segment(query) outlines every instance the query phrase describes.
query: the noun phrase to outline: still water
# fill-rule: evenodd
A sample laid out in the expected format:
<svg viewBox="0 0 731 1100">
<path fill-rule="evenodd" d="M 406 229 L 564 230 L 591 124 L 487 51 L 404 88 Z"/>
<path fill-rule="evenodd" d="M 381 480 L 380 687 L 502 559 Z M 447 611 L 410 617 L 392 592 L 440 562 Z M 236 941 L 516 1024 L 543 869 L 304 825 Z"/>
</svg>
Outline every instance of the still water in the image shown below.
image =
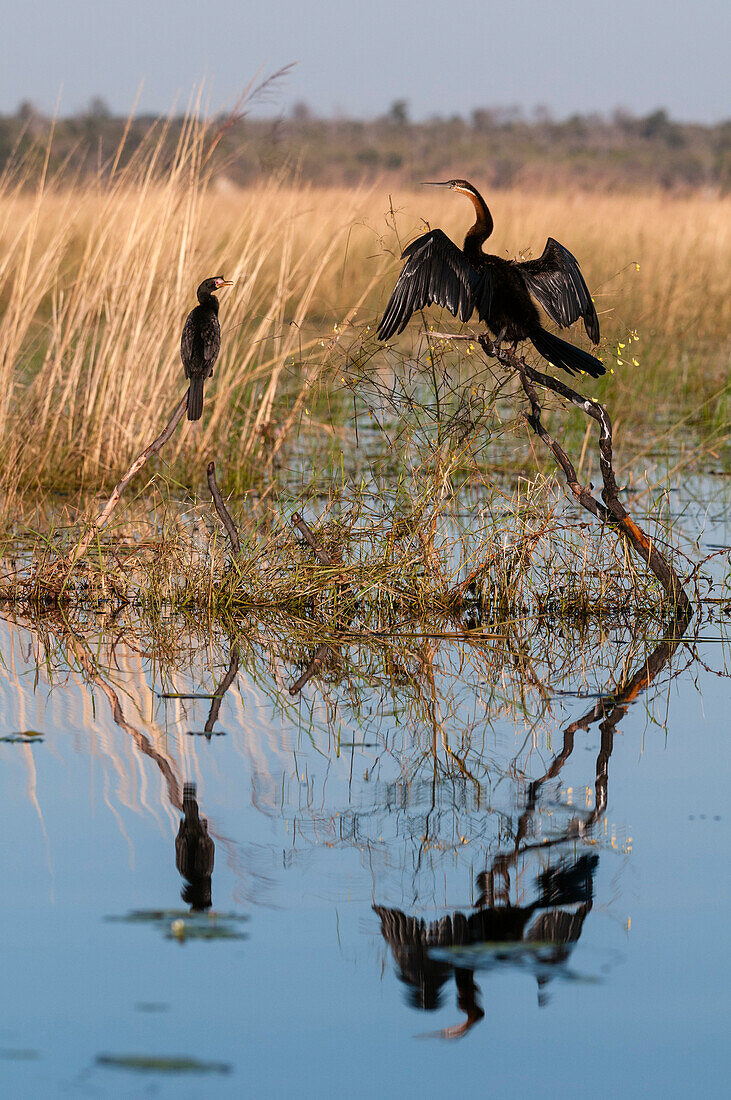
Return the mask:
<svg viewBox="0 0 731 1100">
<path fill-rule="evenodd" d="M 128 611 L 69 626 L 55 616 L 33 623 L 6 613 L 0 622 L 0 645 L 4 1014 L 0 1026 L 0 1084 L 3 1096 L 450 1096 L 462 1093 L 519 1096 L 726 1096 L 728 1009 L 728 852 L 729 617 L 722 603 L 702 606 L 684 637 L 622 623 L 583 631 L 545 622 L 459 633 L 412 623 L 395 638 L 348 638 L 324 648 L 286 623 L 193 624 L 171 619 L 152 634 Z M 703 538 L 720 544 L 728 532 L 707 523 Z"/>
</svg>

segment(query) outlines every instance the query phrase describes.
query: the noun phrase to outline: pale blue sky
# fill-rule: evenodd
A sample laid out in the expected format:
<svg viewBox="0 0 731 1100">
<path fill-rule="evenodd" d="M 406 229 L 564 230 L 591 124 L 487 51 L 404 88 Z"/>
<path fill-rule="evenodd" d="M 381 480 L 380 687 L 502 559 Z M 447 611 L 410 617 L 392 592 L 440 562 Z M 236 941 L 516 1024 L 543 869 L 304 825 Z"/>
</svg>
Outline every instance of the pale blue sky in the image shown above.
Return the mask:
<svg viewBox="0 0 731 1100">
<path fill-rule="evenodd" d="M 266 104 L 266 113 L 286 113 L 294 102 L 304 99 L 317 113 L 369 117 L 386 111 L 395 98 L 407 99 L 414 118 L 469 112 L 479 106 L 518 104 L 527 110 L 542 103 L 559 115 L 590 110 L 609 112 L 618 104 L 640 114 L 663 105 L 678 119 L 714 121 L 731 116 L 728 47 L 731 36 L 731 6 L 723 0 L 495 0 L 385 0 L 253 3 L 248 0 L 217 0 L 208 4 L 189 0 L 37 0 L 11 5 L 4 0 L 6 16 L 0 59 L 0 111 L 10 112 L 25 98 L 51 111 L 61 90 L 61 113 L 72 113 L 100 94 L 116 112 L 127 112 L 143 79 L 142 111 L 167 112 L 176 100 L 184 105 L 195 83 L 207 79 L 212 108 L 229 106 L 252 77 L 297 61 L 297 67 Z"/>
</svg>

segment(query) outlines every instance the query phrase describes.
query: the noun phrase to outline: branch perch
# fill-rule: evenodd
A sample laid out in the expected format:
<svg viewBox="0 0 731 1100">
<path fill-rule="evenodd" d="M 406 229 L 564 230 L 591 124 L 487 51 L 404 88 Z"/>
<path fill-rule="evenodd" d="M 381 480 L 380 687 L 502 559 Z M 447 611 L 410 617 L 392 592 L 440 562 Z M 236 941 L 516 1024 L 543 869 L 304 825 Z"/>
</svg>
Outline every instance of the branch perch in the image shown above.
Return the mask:
<svg viewBox="0 0 731 1100">
<path fill-rule="evenodd" d="M 170 438 L 186 411 L 189 391 L 187 391 L 177 406 L 171 418 L 161 434 L 141 452 L 115 487 L 103 510 L 90 526 L 75 548 L 69 555 L 67 565 L 67 577 L 75 564 L 86 552 L 97 532 L 104 528 L 116 507 L 124 491 L 137 472 L 145 465 L 149 458 L 161 450 L 164 445 Z"/>
<path fill-rule="evenodd" d="M 598 402 L 582 395 L 564 383 L 530 367 L 520 356 L 483 334 L 476 339 L 486 354 L 517 373 L 531 407 L 527 422 L 554 456 L 563 472 L 569 487 L 579 503 L 597 519 L 615 528 L 647 565 L 670 599 L 679 618 L 691 618 L 693 607 L 673 566 L 630 516 L 618 496 L 619 492 L 613 466 L 613 444 L 612 423 L 606 408 Z M 542 421 L 542 408 L 535 385 L 542 386 L 578 407 L 599 424 L 599 457 L 603 486 L 600 501 L 580 482 L 574 465 L 564 448 L 549 432 Z"/>
</svg>

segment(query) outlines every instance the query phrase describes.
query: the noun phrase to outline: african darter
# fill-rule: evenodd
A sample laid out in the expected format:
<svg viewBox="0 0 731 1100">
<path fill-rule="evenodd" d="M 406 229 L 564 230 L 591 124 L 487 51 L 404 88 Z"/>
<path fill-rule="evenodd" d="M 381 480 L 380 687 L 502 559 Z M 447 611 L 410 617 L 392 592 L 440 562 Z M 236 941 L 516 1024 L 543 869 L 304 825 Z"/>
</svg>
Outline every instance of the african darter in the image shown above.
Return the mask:
<svg viewBox="0 0 731 1100">
<path fill-rule="evenodd" d="M 193 421 L 200 419 L 203 407 L 203 387 L 205 379 L 211 376 L 220 350 L 220 328 L 218 318 L 219 303 L 214 293 L 221 288 L 234 285 L 220 276 L 205 279 L 197 289 L 198 305 L 189 313 L 184 326 L 181 339 L 181 356 L 186 376 L 190 381 L 187 411 L 188 420 Z"/>
<path fill-rule="evenodd" d="M 597 313 L 575 257 L 553 238 L 549 238 L 540 259 L 519 262 L 484 253 L 481 247 L 493 232 L 493 219 L 483 198 L 468 181 L 456 179 L 430 185 L 447 187 L 470 198 L 476 209 L 476 221 L 469 230 L 461 250 L 438 228 L 414 240 L 404 251 L 402 257 L 406 261 L 384 313 L 377 334 L 381 340 L 387 340 L 404 329 L 413 313 L 433 303 L 445 306 L 464 322 L 475 312 L 497 339 L 511 341 L 514 351 L 519 341 L 528 339 L 547 362 L 572 373 L 579 370 L 595 378 L 606 373 L 603 364 L 591 355 L 559 338 L 542 327 L 532 294 L 555 323 L 565 328 L 581 317 L 591 341 L 597 345 L 600 334 Z"/>
</svg>

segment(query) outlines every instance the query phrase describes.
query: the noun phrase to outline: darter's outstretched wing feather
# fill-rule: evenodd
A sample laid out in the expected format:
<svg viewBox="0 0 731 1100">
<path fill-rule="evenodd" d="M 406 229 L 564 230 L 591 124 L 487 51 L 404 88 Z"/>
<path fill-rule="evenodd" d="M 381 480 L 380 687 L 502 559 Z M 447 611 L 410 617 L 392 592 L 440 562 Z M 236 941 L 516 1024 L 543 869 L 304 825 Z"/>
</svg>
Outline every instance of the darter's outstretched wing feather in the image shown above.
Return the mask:
<svg viewBox="0 0 731 1100">
<path fill-rule="evenodd" d="M 377 334 L 379 339 L 386 340 L 403 331 L 413 313 L 433 303 L 446 307 L 465 322 L 476 310 L 481 320 L 486 321 L 489 316 L 492 290 L 491 274 L 488 269 L 479 272 L 467 259 L 462 252 L 441 230 L 436 229 L 418 238 L 403 251 L 402 258 L 406 261 L 382 317 Z"/>
<path fill-rule="evenodd" d="M 528 288 L 554 322 L 563 327 L 567 327 L 581 317 L 584 321 L 587 334 L 594 344 L 599 343 L 600 333 L 597 313 L 575 257 L 562 245 L 553 238 L 548 238 L 543 254 L 539 259 L 516 264 Z"/>
</svg>

